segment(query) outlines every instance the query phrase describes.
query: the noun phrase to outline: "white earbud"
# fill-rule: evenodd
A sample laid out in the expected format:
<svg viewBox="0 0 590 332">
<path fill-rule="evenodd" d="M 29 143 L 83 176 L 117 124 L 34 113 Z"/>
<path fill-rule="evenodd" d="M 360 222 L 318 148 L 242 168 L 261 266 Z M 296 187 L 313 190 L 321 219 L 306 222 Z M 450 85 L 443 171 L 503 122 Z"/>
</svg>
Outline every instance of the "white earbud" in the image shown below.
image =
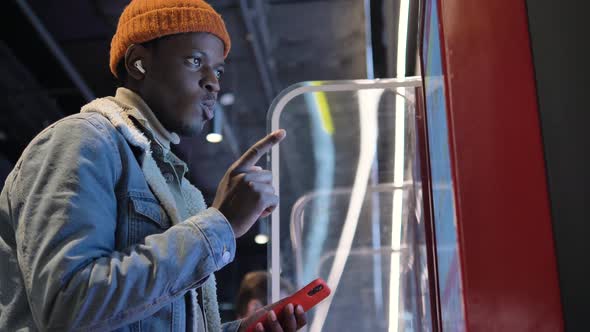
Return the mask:
<svg viewBox="0 0 590 332">
<path fill-rule="evenodd" d="M 145 74 L 146 72 L 147 71 L 143 68 L 142 61 L 140 60 L 138 60 L 134 62 L 134 66 L 142 73 Z"/>
</svg>

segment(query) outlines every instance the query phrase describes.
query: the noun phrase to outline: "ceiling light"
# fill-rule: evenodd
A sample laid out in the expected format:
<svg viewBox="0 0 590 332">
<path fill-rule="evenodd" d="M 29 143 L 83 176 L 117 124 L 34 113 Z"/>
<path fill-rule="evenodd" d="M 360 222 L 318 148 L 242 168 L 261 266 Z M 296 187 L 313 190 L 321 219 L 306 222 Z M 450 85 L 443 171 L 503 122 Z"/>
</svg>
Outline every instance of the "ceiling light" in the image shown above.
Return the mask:
<svg viewBox="0 0 590 332">
<path fill-rule="evenodd" d="M 220 143 L 223 139 L 222 130 L 223 114 L 222 107 L 216 104 L 215 111 L 215 115 L 210 121 L 209 128 L 209 132 L 206 136 L 206 140 L 211 143 Z"/>
<path fill-rule="evenodd" d="M 259 234 L 257 235 L 256 235 L 254 240 L 255 242 L 256 243 L 261 245 L 265 244 L 269 242 L 269 238 L 268 235 L 263 234 Z"/>
<path fill-rule="evenodd" d="M 233 105 L 235 101 L 235 97 L 233 93 L 224 93 L 224 94 L 220 96 L 219 101 L 220 104 L 224 106 L 228 106 Z"/>
<path fill-rule="evenodd" d="M 208 134 L 207 134 L 206 138 L 208 142 L 213 143 L 218 143 L 222 141 L 223 140 L 223 136 L 219 133 L 215 133 L 213 132 Z"/>
</svg>

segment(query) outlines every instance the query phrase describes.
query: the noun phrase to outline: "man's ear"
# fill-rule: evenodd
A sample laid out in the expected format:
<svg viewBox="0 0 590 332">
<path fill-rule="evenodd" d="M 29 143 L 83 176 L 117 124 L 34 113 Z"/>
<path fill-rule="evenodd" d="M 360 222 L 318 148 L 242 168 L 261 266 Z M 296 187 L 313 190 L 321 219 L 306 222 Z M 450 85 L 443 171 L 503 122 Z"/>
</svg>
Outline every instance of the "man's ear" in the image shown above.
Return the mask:
<svg viewBox="0 0 590 332">
<path fill-rule="evenodd" d="M 148 66 L 150 54 L 147 48 L 139 44 L 131 44 L 127 49 L 124 60 L 125 69 L 127 72 L 128 77 L 131 77 L 136 80 L 139 81 L 144 79 L 148 70 L 149 64 Z M 145 72 L 142 73 L 136 66 L 135 64 L 137 61 L 141 61 L 141 64 Z"/>
</svg>

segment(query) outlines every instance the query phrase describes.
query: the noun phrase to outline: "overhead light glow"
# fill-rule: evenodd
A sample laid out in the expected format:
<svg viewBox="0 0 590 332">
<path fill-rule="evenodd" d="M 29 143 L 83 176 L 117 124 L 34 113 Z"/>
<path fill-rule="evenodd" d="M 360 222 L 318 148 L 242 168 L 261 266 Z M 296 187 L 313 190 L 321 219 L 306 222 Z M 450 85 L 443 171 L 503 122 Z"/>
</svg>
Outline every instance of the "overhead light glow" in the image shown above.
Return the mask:
<svg viewBox="0 0 590 332">
<path fill-rule="evenodd" d="M 255 242 L 256 243 L 261 245 L 265 244 L 269 242 L 269 238 L 268 235 L 263 234 L 259 234 L 257 235 L 256 235 L 254 240 Z"/>
<path fill-rule="evenodd" d="M 235 101 L 235 97 L 233 93 L 231 93 L 227 92 L 229 93 L 224 93 L 224 94 L 220 96 L 219 101 L 220 104 L 224 106 L 229 106 L 233 105 Z"/>
<path fill-rule="evenodd" d="M 206 136 L 206 140 L 211 143 L 218 143 L 222 141 L 223 140 L 223 136 L 221 134 L 217 133 L 210 133 Z"/>
</svg>

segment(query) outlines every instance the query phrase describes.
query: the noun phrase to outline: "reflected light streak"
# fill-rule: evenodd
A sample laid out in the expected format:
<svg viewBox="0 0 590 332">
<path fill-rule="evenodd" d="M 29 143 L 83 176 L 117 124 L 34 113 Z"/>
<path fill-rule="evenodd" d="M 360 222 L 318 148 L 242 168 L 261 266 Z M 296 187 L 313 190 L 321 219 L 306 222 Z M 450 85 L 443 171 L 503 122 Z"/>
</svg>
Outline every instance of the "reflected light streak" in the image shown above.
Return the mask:
<svg viewBox="0 0 590 332">
<path fill-rule="evenodd" d="M 304 93 L 305 100 L 309 114 L 310 133 L 313 143 L 314 166 L 316 170 L 314 185 L 315 190 L 329 190 L 333 187 L 335 171 L 335 150 L 332 138 L 334 128 L 330 109 L 325 92 Z M 316 278 L 316 266 L 328 234 L 329 224 L 329 218 L 328 207 L 330 203 L 329 197 L 319 198 L 312 201 L 311 214 L 314 222 L 309 224 L 309 236 L 304 243 L 298 243 L 307 249 L 304 255 L 301 249 L 295 257 L 297 276 L 297 282 L 301 287 Z M 310 86 L 319 86 L 321 82 L 310 82 Z M 291 223 L 304 222 L 292 219 Z"/>
<path fill-rule="evenodd" d="M 404 181 L 405 129 L 405 102 L 403 97 L 396 93 L 395 120 L 395 140 L 394 163 L 394 187 L 402 186 Z M 399 309 L 400 295 L 399 291 L 400 283 L 400 253 L 392 253 L 391 260 L 389 306 L 389 332 L 398 332 L 399 328 Z M 407 34 L 409 10 L 409 0 L 400 0 L 400 13 L 398 33 L 397 60 L 396 72 L 398 78 L 405 77 L 406 67 L 407 39 Z M 401 247 L 403 208 L 403 190 L 395 189 L 393 197 L 392 222 L 392 249 L 397 250 Z"/>
<path fill-rule="evenodd" d="M 334 127 L 331 114 L 329 105 L 326 97 L 326 93 L 322 91 L 313 93 L 313 98 L 318 111 L 319 111 L 322 127 L 328 135 L 333 135 L 334 131 Z M 311 82 L 311 86 L 319 86 L 321 82 Z"/>
<path fill-rule="evenodd" d="M 333 264 L 328 277 L 327 283 L 332 290 L 332 294 L 325 301 L 318 305 L 317 309 L 310 327 L 310 332 L 321 332 L 330 308 L 333 298 L 336 293 L 347 260 L 349 256 L 364 200 L 372 165 L 374 161 L 376 150 L 378 126 L 377 123 L 377 111 L 380 98 L 383 92 L 383 89 L 367 89 L 358 91 L 360 123 L 360 154 L 348 209 L 340 239 L 337 248 Z"/>
</svg>

